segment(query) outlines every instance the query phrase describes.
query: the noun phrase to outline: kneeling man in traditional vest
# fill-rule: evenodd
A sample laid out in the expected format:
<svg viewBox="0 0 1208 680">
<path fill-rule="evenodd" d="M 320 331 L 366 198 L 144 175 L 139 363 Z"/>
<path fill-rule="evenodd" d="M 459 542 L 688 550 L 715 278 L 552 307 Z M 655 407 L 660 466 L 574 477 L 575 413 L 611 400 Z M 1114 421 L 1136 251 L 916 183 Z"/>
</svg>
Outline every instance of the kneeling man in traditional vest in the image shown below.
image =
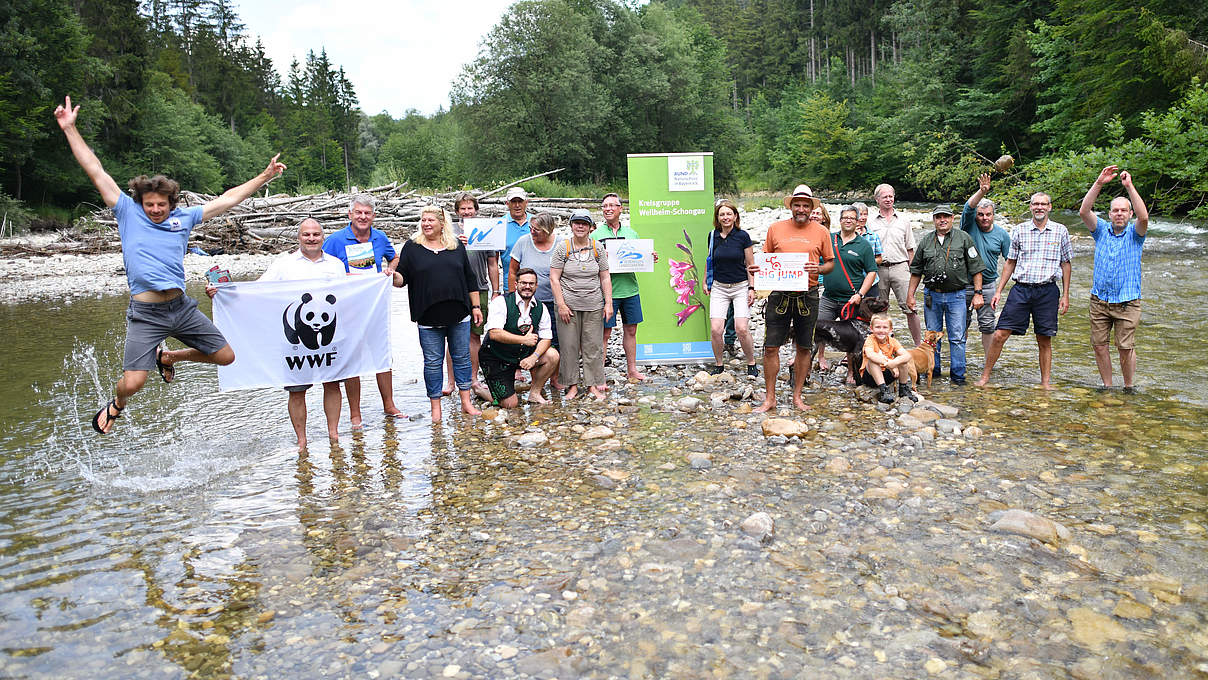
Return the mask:
<svg viewBox="0 0 1208 680">
<path fill-rule="evenodd" d="M 515 376 L 518 369 L 531 370 L 531 385 L 528 395 L 529 402 L 548 403 L 542 395 L 542 388 L 559 367 L 558 351 L 551 347 L 552 335 L 551 319 L 544 305 L 534 300 L 537 284 L 537 274 L 532 268 L 523 268 L 516 274 L 516 292 L 502 296 L 503 304 L 492 304 L 485 327 L 485 339 L 479 353 L 479 362 L 494 402 L 505 408 L 515 408 L 518 403 L 515 388 Z"/>
</svg>

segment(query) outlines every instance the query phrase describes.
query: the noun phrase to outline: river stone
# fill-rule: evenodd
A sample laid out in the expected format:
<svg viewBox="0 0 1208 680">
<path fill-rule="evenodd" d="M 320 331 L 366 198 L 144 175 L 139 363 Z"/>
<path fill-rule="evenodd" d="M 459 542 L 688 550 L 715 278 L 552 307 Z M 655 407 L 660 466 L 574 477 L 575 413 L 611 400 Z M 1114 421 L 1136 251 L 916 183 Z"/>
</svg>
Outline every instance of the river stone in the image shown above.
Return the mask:
<svg viewBox="0 0 1208 680">
<path fill-rule="evenodd" d="M 711 468 L 712 466 L 711 458 L 707 454 L 699 453 L 692 453 L 687 456 L 688 462 L 692 469 L 696 469 L 698 470 Z"/>
<path fill-rule="evenodd" d="M 916 430 L 921 428 L 924 426 L 924 422 L 909 414 L 905 414 L 898 417 L 897 422 L 903 429 L 910 430 Z"/>
<path fill-rule="evenodd" d="M 687 396 L 689 397 L 683 397 L 675 402 L 675 406 L 678 410 L 690 413 L 695 412 L 698 410 L 703 402 L 698 398 Z"/>
<path fill-rule="evenodd" d="M 955 418 L 959 413 L 959 409 L 945 404 L 938 403 L 928 400 L 924 400 L 917 405 L 920 407 L 930 409 L 935 411 L 945 418 Z"/>
<path fill-rule="evenodd" d="M 935 428 L 930 426 L 926 426 L 916 431 L 914 435 L 918 437 L 922 443 L 928 443 L 934 441 L 937 432 Z"/>
<path fill-rule="evenodd" d="M 876 402 L 879 390 L 862 385 L 855 388 L 855 394 L 858 400 L 865 403 L 871 403 Z"/>
<path fill-rule="evenodd" d="M 1141 619 L 1149 619 L 1152 615 L 1152 610 L 1149 606 L 1142 604 L 1130 599 L 1121 599 L 1114 608 L 1112 614 L 1120 618 Z"/>
<path fill-rule="evenodd" d="M 588 440 L 609 438 L 614 436 L 614 431 L 604 425 L 599 425 L 588 428 L 581 435 L 581 440 Z"/>
<path fill-rule="evenodd" d="M 995 612 L 983 610 L 970 614 L 966 619 L 966 627 L 971 633 L 980 638 L 984 638 L 989 640 L 1000 639 L 1004 636 L 1000 629 L 1000 618 Z"/>
<path fill-rule="evenodd" d="M 543 431 L 537 430 L 538 431 L 526 432 L 518 438 L 518 444 L 524 448 L 531 448 L 539 446 L 547 442 L 548 438 Z"/>
<path fill-rule="evenodd" d="M 1067 613 L 1073 627 L 1073 638 L 1093 650 L 1100 650 L 1107 641 L 1127 641 L 1130 637 L 1129 630 L 1109 616 L 1094 611 L 1088 608 L 1082 607 L 1072 609 Z"/>
<path fill-rule="evenodd" d="M 916 406 L 916 407 L 910 409 L 909 415 L 923 423 L 930 423 L 940 418 L 940 416 L 937 412 L 930 409 Z"/>
<path fill-rule="evenodd" d="M 964 437 L 971 440 L 980 438 L 984 433 L 981 427 L 973 426 L 964 429 Z"/>
<path fill-rule="evenodd" d="M 807 424 L 803 422 L 795 420 L 783 418 L 766 418 L 761 425 L 764 436 L 769 436 L 779 435 L 785 437 L 800 436 L 804 436 L 809 433 L 809 428 Z"/>
<path fill-rule="evenodd" d="M 961 434 L 961 426 L 960 422 L 952 419 L 942 418 L 935 421 L 935 426 L 938 431 L 947 434 Z"/>
<path fill-rule="evenodd" d="M 616 481 L 604 475 L 592 475 L 589 479 L 594 486 L 600 489 L 609 490 L 616 488 Z"/>
<path fill-rule="evenodd" d="M 1047 543 L 1056 544 L 1071 537 L 1070 531 L 1061 524 L 1027 511 L 1016 509 L 1012 509 L 1000 513 L 990 530 L 1027 536 Z"/>
<path fill-rule="evenodd" d="M 557 647 L 523 657 L 517 660 L 515 666 L 519 673 L 536 676 L 547 673 L 560 677 L 564 675 L 568 677 L 578 676 L 574 667 L 578 665 L 572 651 L 569 647 Z"/>
<path fill-rule="evenodd" d="M 775 523 L 771 516 L 767 513 L 762 511 L 754 513 L 746 518 L 741 524 L 741 528 L 743 532 L 752 537 L 764 542 L 770 540 L 774 532 Z"/>
<path fill-rule="evenodd" d="M 826 463 L 825 468 L 826 471 L 832 473 L 843 473 L 848 471 L 851 469 L 851 465 L 847 458 L 841 456 L 837 456 L 832 458 Z"/>
</svg>

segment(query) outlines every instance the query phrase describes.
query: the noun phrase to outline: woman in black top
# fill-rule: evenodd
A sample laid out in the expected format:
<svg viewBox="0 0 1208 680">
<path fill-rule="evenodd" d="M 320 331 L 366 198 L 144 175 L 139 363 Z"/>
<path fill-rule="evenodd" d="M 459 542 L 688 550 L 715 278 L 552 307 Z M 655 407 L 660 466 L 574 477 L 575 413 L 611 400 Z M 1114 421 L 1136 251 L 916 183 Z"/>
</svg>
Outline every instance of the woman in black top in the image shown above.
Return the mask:
<svg viewBox="0 0 1208 680">
<path fill-rule="evenodd" d="M 473 406 L 470 394 L 472 379 L 469 344 L 470 322 L 480 326 L 482 318 L 476 278 L 471 268 L 465 247 L 456 237 L 447 213 L 438 206 L 427 206 L 421 211 L 419 231 L 401 249 L 395 279 L 395 286 L 409 285 L 408 296 L 412 320 L 417 324 L 420 343 L 424 359 L 424 380 L 427 394 L 431 402 L 431 415 L 433 422 L 441 421 L 442 371 L 446 345 L 453 361 L 455 381 L 459 390 L 463 412 L 474 416 L 482 413 Z"/>
</svg>

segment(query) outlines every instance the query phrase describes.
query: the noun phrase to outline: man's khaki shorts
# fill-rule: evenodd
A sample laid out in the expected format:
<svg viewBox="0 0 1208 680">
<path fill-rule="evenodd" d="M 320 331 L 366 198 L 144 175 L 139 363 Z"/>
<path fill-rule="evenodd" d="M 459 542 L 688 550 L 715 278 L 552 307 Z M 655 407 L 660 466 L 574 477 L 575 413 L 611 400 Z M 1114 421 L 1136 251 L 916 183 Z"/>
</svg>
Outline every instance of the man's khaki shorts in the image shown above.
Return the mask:
<svg viewBox="0 0 1208 680">
<path fill-rule="evenodd" d="M 1139 299 L 1118 303 L 1107 303 L 1092 294 L 1090 302 L 1090 329 L 1092 346 L 1104 346 L 1109 344 L 1111 329 L 1115 329 L 1116 345 L 1118 349 L 1134 349 L 1135 331 L 1139 324 L 1141 316 L 1141 304 Z"/>
</svg>

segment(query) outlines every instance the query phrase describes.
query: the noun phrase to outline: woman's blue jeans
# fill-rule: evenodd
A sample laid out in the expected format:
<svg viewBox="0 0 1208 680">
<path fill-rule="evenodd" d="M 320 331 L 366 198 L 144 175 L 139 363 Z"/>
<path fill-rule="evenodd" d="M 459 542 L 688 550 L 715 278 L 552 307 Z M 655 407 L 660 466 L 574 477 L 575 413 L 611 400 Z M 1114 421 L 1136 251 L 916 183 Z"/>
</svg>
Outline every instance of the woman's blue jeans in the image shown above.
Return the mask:
<svg viewBox="0 0 1208 680">
<path fill-rule="evenodd" d="M 427 396 L 431 399 L 442 398 L 443 373 L 446 345 L 452 358 L 454 379 L 459 390 L 471 389 L 472 375 L 469 344 L 470 340 L 470 321 L 466 320 L 452 325 L 435 327 L 418 326 L 419 342 L 422 350 L 424 362 L 424 379 Z"/>
</svg>

